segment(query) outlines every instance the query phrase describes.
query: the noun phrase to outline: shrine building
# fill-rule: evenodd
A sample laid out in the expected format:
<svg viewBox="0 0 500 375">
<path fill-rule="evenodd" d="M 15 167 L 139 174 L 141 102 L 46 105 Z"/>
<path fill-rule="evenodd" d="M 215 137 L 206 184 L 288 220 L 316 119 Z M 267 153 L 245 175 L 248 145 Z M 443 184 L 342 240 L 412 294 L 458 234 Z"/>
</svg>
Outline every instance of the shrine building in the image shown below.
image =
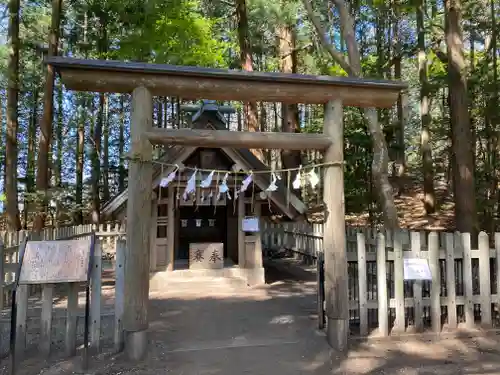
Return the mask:
<svg viewBox="0 0 500 375">
<path fill-rule="evenodd" d="M 152 186 L 154 193 L 151 200 L 152 210 L 152 220 L 150 246 L 150 272 L 155 273 L 151 279 L 151 289 L 160 288 L 162 277 L 168 276 L 169 272 L 181 271 L 185 273 L 243 278 L 250 286 L 264 283 L 260 229 L 262 220 L 267 220 L 271 217 L 279 217 L 283 220 L 298 220 L 303 218 L 307 206 L 291 191 L 287 191 L 284 181 L 276 179 L 270 168 L 248 149 L 187 147 L 183 146 L 169 146 L 153 167 Z M 228 122 L 214 101 L 204 101 L 191 120 L 192 129 L 228 130 Z M 126 220 L 128 189 L 126 189 L 104 205 L 102 215 L 105 220 Z M 196 173 L 196 186 L 194 194 L 183 195 L 196 168 L 204 171 Z M 225 176 L 224 171 L 232 171 L 225 182 L 230 191 L 218 197 L 218 188 Z M 249 171 L 256 172 L 251 174 L 251 181 L 246 190 L 236 197 L 234 192 L 240 189 Z M 274 191 L 266 191 L 274 182 L 277 187 Z M 175 177 L 168 182 L 168 175 Z M 207 187 L 200 187 L 205 180 Z"/>
</svg>

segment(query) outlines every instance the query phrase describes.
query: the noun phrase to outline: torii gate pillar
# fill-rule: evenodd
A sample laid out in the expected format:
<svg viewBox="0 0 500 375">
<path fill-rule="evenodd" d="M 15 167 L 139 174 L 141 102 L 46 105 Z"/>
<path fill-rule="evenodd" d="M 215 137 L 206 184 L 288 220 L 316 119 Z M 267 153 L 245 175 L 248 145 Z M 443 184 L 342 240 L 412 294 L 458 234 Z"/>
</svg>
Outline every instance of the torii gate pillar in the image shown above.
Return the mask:
<svg viewBox="0 0 500 375">
<path fill-rule="evenodd" d="M 325 168 L 324 177 L 324 189 L 323 198 L 327 211 L 323 232 L 324 265 L 325 273 L 325 293 L 327 324 L 327 340 L 331 347 L 338 352 L 346 352 L 348 343 L 349 323 L 348 276 L 345 237 L 344 171 L 343 158 L 344 141 L 343 136 L 343 109 L 341 100 L 330 101 L 325 104 L 324 119 L 324 134 L 332 141 L 331 145 L 324 154 L 324 163 L 340 163 Z"/>
<path fill-rule="evenodd" d="M 149 295 L 149 274 L 152 180 L 152 164 L 148 162 L 143 162 L 136 160 L 150 161 L 152 157 L 152 145 L 144 134 L 152 128 L 152 94 L 144 87 L 137 87 L 132 94 L 131 123 L 130 129 L 132 161 L 130 161 L 128 182 L 129 198 L 127 205 L 127 224 L 125 270 L 124 324 L 125 338 L 125 350 L 130 360 L 141 360 L 146 356 L 147 350 L 148 311 Z"/>
</svg>

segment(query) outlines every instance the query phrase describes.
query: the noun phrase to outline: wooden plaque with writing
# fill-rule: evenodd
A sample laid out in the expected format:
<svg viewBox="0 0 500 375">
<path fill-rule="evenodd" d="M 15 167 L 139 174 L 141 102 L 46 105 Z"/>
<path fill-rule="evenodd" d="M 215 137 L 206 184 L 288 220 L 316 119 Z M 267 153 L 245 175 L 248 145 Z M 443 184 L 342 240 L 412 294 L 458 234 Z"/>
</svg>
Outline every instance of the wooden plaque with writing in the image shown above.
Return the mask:
<svg viewBox="0 0 500 375">
<path fill-rule="evenodd" d="M 92 240 L 90 238 L 86 239 L 53 241 L 28 241 L 22 259 L 22 265 L 19 277 L 19 284 L 42 284 L 57 283 L 86 282 L 88 279 Z"/>
<path fill-rule="evenodd" d="M 189 267 L 191 269 L 222 269 L 224 265 L 223 253 L 224 245 L 221 243 L 190 243 L 189 248 L 189 256 L 190 254 Z"/>
</svg>

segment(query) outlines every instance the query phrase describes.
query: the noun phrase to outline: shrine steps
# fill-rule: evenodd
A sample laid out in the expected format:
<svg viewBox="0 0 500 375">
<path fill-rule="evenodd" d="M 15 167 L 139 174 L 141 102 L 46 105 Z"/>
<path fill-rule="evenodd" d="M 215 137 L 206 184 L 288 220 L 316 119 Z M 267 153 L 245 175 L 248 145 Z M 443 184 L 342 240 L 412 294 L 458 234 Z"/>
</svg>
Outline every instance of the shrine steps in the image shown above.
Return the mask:
<svg viewBox="0 0 500 375">
<path fill-rule="evenodd" d="M 233 267 L 214 270 L 201 269 L 195 270 L 184 269 L 173 271 L 164 271 L 152 273 L 150 279 L 150 291 L 154 292 L 164 290 L 166 286 L 191 287 L 196 285 L 194 284 L 203 284 L 205 287 L 212 284 L 216 287 L 231 286 L 229 287 L 247 288 L 247 283 L 245 273 L 237 267 Z"/>
</svg>

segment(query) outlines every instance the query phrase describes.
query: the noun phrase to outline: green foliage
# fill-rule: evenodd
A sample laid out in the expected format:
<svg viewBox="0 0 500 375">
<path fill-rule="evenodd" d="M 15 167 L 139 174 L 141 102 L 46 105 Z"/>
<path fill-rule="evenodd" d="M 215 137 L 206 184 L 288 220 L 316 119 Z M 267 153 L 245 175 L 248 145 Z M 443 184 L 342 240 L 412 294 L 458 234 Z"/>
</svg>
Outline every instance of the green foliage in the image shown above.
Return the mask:
<svg viewBox="0 0 500 375">
<path fill-rule="evenodd" d="M 130 21 L 134 27 L 128 34 L 120 40 L 120 49 L 118 53 L 120 58 L 130 58 L 143 55 L 143 59 L 151 62 L 184 65 L 192 65 L 214 67 L 221 67 L 226 65 L 225 58 L 230 45 L 215 33 L 217 24 L 220 20 L 206 17 L 201 13 L 199 0 L 192 0 L 180 2 L 173 0 L 157 0 L 149 3 L 143 10 L 147 12 Z"/>
<path fill-rule="evenodd" d="M 64 3 L 61 48 L 63 54 L 79 57 L 145 61 L 172 64 L 239 68 L 239 48 L 234 0 L 72 0 Z M 405 121 L 405 148 L 408 165 L 414 171 L 421 168 L 420 145 L 420 88 L 417 56 L 416 1 L 359 0 L 347 3 L 355 22 L 363 73 L 366 77 L 393 78 L 395 74 L 394 58 L 397 45 L 394 25 L 398 21 L 402 54 L 402 79 L 409 83 L 407 117 Z M 491 204 L 498 196 L 491 183 L 492 176 L 500 180 L 497 173 L 500 151 L 495 143 L 500 130 L 500 119 L 497 115 L 499 84 L 492 60 L 494 48 L 485 50 L 485 42 L 494 43 L 492 36 L 498 28 L 491 18 L 489 2 L 463 1 L 463 22 L 468 69 L 467 82 L 470 95 L 469 111 L 474 125 L 476 172 L 479 202 L 483 205 Z M 305 14 L 301 0 L 247 0 L 249 33 L 254 69 L 262 71 L 278 71 L 282 60 L 278 50 L 280 28 L 287 26 L 296 29 L 298 73 L 347 76 L 321 45 L 315 30 Z M 82 94 L 63 91 L 60 106 L 56 100 L 54 128 L 61 122 L 63 129 L 63 187 L 56 190 L 50 189 L 50 198 L 69 211 L 88 208 L 91 168 L 88 155 L 93 148 L 92 132 L 100 111 L 98 97 L 92 93 Z M 51 12 L 49 1 L 22 1 L 21 24 L 21 68 L 19 106 L 19 189 L 23 200 L 32 201 L 36 193 L 25 193 L 24 184 L 32 170 L 27 168 L 28 130 L 31 124 L 39 125 L 43 109 L 44 68 L 40 48 L 47 44 Z M 450 168 L 450 121 L 448 99 L 448 66 L 433 52 L 445 44 L 443 2 L 432 0 L 425 2 L 425 30 L 431 122 L 430 129 L 435 170 L 443 175 Z M 345 194 L 347 211 L 366 212 L 373 202 L 370 171 L 372 146 L 361 110 L 346 107 L 344 116 L 345 134 Z M 107 146 L 111 195 L 118 193 L 118 175 L 120 160 L 119 132 L 123 132 L 125 143 L 122 148 L 127 153 L 129 134 L 129 98 L 124 96 L 125 118 L 122 125 L 121 96 L 109 95 L 107 123 L 109 139 Z M 335 48 L 346 54 L 345 43 L 339 43 L 341 32 L 338 14 L 330 0 L 311 0 L 314 8 Z M 75 159 L 77 140 L 77 128 L 82 125 L 85 132 L 84 201 L 80 207 L 75 201 Z M 301 132 L 321 133 L 323 126 L 323 110 L 321 106 L 300 106 Z M 155 121 L 159 121 L 157 111 L 163 111 L 164 121 L 175 126 L 187 118 L 178 113 L 177 98 L 155 98 Z M 258 103 L 259 110 L 265 105 L 267 129 L 280 130 L 280 104 Z M 9 49 L 6 43 L 0 43 L 0 81 L 3 109 L 5 108 L 6 69 Z M 394 108 L 381 113 L 380 123 L 387 130 L 399 122 L 397 112 Z M 4 152 L 5 114 L 3 110 L 1 121 L 0 152 Z M 7 16 L 0 27 L 2 41 L 6 41 Z M 4 10 L 8 0 L 0 0 L 0 9 Z M 225 103 L 241 109 L 242 103 Z M 475 41 L 473 50 L 469 44 L 471 39 Z M 54 145 L 53 160 L 58 155 Z M 5 194 L 0 194 L 0 201 L 5 201 Z M 497 9 L 500 1 L 494 0 Z"/>
</svg>

